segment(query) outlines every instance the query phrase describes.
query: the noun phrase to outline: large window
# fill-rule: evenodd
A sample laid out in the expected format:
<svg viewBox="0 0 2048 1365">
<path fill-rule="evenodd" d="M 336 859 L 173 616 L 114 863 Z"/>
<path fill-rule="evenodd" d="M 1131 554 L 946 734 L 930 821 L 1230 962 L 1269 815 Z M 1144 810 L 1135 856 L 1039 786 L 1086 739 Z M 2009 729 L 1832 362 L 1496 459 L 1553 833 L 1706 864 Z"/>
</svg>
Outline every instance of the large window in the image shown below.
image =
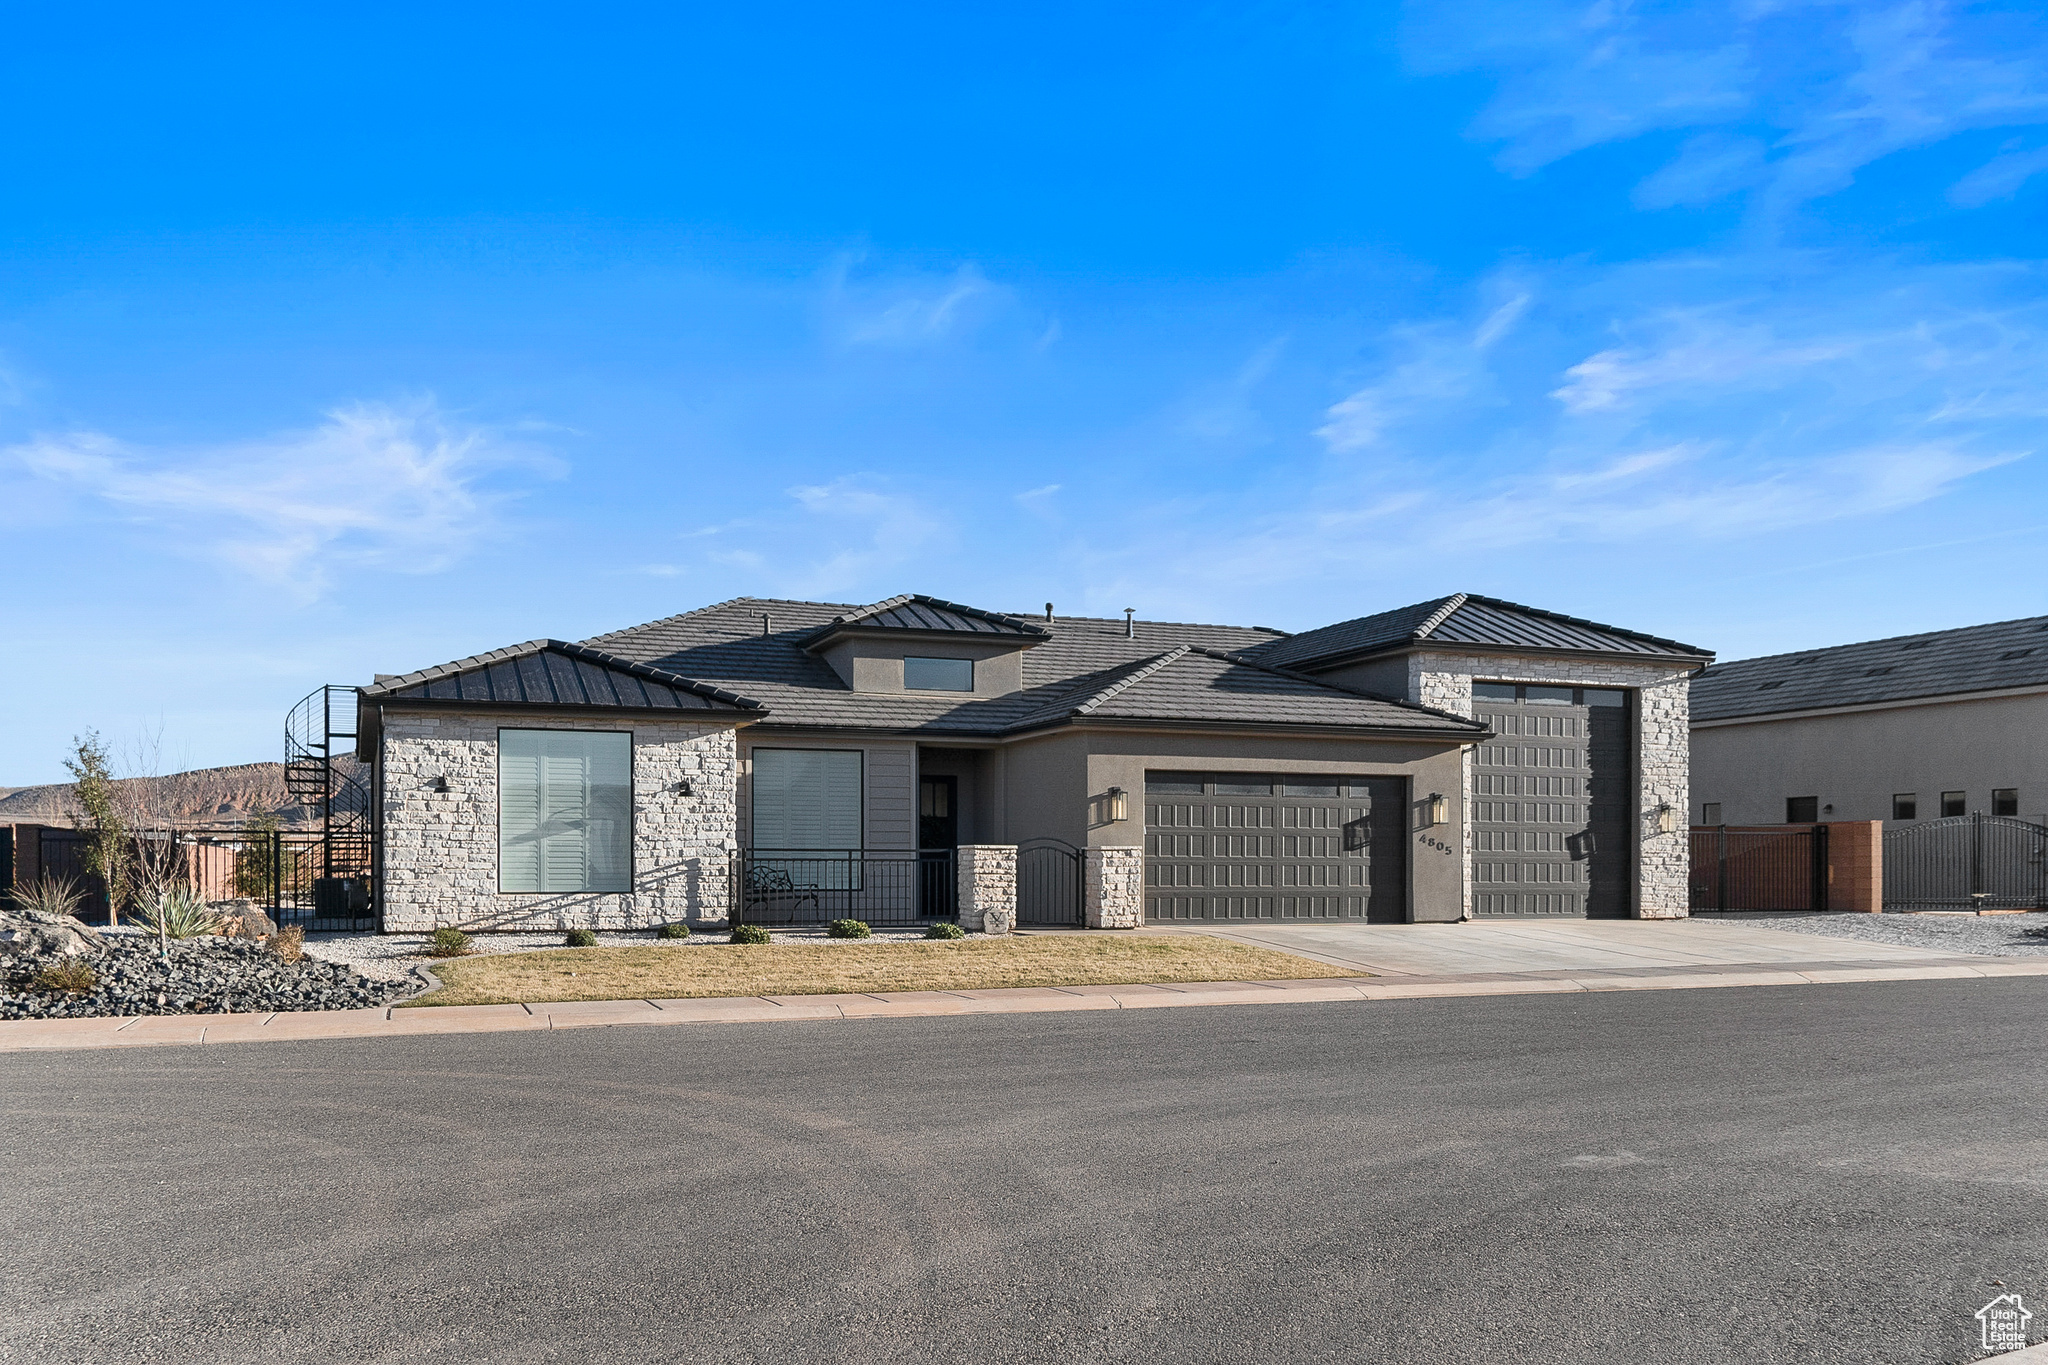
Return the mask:
<svg viewBox="0 0 2048 1365">
<path fill-rule="evenodd" d="M 904 683 L 906 690 L 937 690 L 969 692 L 973 690 L 973 662 L 969 659 L 922 657 L 906 657 L 904 661 Z"/>
<path fill-rule="evenodd" d="M 632 888 L 631 738 L 630 733 L 504 729 L 499 731 L 499 884 L 503 892 L 629 892 Z"/>
<path fill-rule="evenodd" d="M 752 752 L 752 847 L 770 850 L 849 850 L 862 848 L 862 753 L 857 750 L 810 750 L 755 748 Z"/>
</svg>

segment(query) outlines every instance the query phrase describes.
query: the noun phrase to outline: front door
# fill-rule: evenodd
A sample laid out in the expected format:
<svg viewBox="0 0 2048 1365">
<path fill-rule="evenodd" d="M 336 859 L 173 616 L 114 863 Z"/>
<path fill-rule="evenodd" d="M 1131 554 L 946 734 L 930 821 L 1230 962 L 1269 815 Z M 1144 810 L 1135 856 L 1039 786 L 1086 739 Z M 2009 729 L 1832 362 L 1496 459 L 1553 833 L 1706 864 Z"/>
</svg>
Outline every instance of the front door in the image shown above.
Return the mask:
<svg viewBox="0 0 2048 1365">
<path fill-rule="evenodd" d="M 954 849 L 958 844 L 957 778 L 951 776 L 925 776 L 920 779 L 919 836 L 919 849 Z"/>
</svg>

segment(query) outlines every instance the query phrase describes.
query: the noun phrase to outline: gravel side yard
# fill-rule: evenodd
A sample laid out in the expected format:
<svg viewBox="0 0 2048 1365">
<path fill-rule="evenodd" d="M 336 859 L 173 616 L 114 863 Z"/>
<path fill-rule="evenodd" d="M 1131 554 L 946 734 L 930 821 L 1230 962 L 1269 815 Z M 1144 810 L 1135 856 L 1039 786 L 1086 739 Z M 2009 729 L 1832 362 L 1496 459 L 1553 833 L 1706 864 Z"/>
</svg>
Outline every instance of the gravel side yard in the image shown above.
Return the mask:
<svg viewBox="0 0 2048 1365">
<path fill-rule="evenodd" d="M 1932 952 L 1974 954 L 1992 956 L 2031 956 L 2048 954 L 2048 937 L 2031 937 L 2026 930 L 2048 928 L 2048 913 L 2034 912 L 2023 914 L 1978 916 L 1916 913 L 1866 914 L 1862 913 L 1702 916 L 1697 918 L 1764 924 L 1773 929 L 1927 949 Z"/>
<path fill-rule="evenodd" d="M 91 966 L 97 981 L 90 991 L 66 993 L 36 988 L 32 978 L 51 958 L 20 958 L 0 963 L 0 1019 L 69 1018 L 177 1014 L 358 1009 L 386 1005 L 420 987 L 418 980 L 373 979 L 337 963 L 307 958 L 296 963 L 284 961 L 266 947 L 246 940 L 209 937 L 169 942 L 167 960 L 156 938 L 129 929 L 101 930 L 104 947 L 82 960 Z"/>
</svg>

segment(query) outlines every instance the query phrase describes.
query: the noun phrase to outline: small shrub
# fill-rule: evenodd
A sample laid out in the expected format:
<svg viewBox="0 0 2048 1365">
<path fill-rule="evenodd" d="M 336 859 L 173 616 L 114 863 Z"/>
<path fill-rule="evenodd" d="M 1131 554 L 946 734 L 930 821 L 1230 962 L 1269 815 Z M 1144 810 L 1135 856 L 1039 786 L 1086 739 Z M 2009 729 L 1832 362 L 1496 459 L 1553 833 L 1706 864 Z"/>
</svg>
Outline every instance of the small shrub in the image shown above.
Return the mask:
<svg viewBox="0 0 2048 1365">
<path fill-rule="evenodd" d="M 220 930 L 221 920 L 196 893 L 185 887 L 173 887 L 160 893 L 137 916 L 138 923 L 149 932 L 171 939 L 183 940 L 214 935 Z"/>
<path fill-rule="evenodd" d="M 470 936 L 459 928 L 442 926 L 433 932 L 427 951 L 430 957 L 446 958 L 468 955 L 474 951 Z"/>
<path fill-rule="evenodd" d="M 660 926 L 656 932 L 656 938 L 666 940 L 686 940 L 691 936 L 691 930 L 687 924 L 677 923 L 669 923 Z"/>
<path fill-rule="evenodd" d="M 305 930 L 303 926 L 293 925 L 281 929 L 269 939 L 269 946 L 274 955 L 288 963 L 296 963 L 302 960 L 305 954 L 304 950 Z"/>
<path fill-rule="evenodd" d="M 957 923 L 941 921 L 928 927 L 923 937 L 929 940 L 953 940 L 965 938 L 965 932 Z"/>
<path fill-rule="evenodd" d="M 737 944 L 766 944 L 772 942 L 769 930 L 763 926 L 750 924 L 742 924 L 731 929 L 730 942 Z"/>
<path fill-rule="evenodd" d="M 571 948 L 585 948 L 597 946 L 597 936 L 593 930 L 585 928 L 570 929 L 565 936 L 564 945 Z"/>
<path fill-rule="evenodd" d="M 95 989 L 98 983 L 97 972 L 90 962 L 79 956 L 67 956 L 45 966 L 34 976 L 33 983 L 38 989 L 53 993 L 84 994 Z"/>
<path fill-rule="evenodd" d="M 871 927 L 864 922 L 853 919 L 838 919 L 831 922 L 828 927 L 828 935 L 835 938 L 856 939 L 863 939 L 871 937 Z"/>
<path fill-rule="evenodd" d="M 58 919 L 74 917 L 85 899 L 82 889 L 71 878 L 52 878 L 46 875 L 31 885 L 19 888 L 10 893 L 17 910 L 30 915 Z"/>
</svg>

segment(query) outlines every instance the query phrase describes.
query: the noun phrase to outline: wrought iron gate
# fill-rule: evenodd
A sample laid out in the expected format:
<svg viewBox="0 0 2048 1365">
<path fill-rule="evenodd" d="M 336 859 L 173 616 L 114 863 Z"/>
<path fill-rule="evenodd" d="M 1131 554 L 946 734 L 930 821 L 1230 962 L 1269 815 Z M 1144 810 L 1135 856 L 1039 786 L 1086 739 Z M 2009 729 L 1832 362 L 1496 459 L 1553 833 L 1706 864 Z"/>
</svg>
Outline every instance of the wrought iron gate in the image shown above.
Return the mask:
<svg viewBox="0 0 2048 1365">
<path fill-rule="evenodd" d="M 1914 824 L 1883 835 L 1883 901 L 1886 910 L 2048 908 L 2048 828 L 2013 818 L 1975 814 Z"/>
<path fill-rule="evenodd" d="M 1827 828 L 1822 824 L 1808 828 L 1752 829 L 1695 826 L 1690 830 L 1690 908 L 1695 911 L 1763 910 L 1796 911 L 1827 909 Z"/>
<path fill-rule="evenodd" d="M 1080 849 L 1054 837 L 1026 840 L 1018 845 L 1017 876 L 1017 922 L 1021 925 L 1080 927 L 1084 922 Z"/>
</svg>

